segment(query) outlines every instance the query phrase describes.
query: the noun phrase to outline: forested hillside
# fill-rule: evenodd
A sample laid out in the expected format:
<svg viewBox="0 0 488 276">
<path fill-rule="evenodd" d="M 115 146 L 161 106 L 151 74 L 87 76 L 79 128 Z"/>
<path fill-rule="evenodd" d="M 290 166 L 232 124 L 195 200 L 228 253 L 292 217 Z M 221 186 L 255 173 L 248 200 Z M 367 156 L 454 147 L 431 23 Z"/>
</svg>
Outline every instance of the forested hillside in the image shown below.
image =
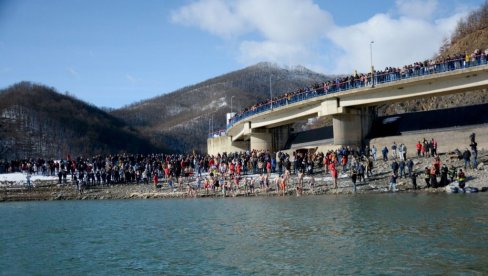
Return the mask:
<svg viewBox="0 0 488 276">
<path fill-rule="evenodd" d="M 0 91 L 0 159 L 14 159 L 30 157 L 59 158 L 65 157 L 69 154 L 74 155 L 91 155 L 99 153 L 138 152 L 151 152 L 164 149 L 154 147 L 148 142 L 134 129 L 122 121 L 91 105 L 85 103 L 70 96 L 59 94 L 52 88 L 27 82 L 22 82 Z"/>
</svg>

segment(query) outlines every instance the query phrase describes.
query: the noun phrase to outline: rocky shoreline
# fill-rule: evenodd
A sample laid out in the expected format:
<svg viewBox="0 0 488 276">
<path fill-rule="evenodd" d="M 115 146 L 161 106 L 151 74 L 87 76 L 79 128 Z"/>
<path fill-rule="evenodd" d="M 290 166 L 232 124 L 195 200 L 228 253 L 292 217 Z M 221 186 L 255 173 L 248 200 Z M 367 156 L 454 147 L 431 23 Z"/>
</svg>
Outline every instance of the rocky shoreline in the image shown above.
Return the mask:
<svg viewBox="0 0 488 276">
<path fill-rule="evenodd" d="M 221 198 L 225 196 L 221 191 L 208 193 L 202 189 L 191 195 L 184 191 L 175 191 L 168 188 L 165 182 L 161 182 L 163 188 L 157 188 L 150 184 L 122 184 L 107 186 L 94 186 L 86 188 L 81 195 L 77 190 L 75 185 L 69 184 L 59 184 L 55 181 L 36 180 L 33 187 L 29 188 L 24 185 L 17 185 L 0 181 L 0 201 L 62 200 L 103 200 L 126 199 L 156 199 L 179 198 L 201 198 L 208 197 Z M 337 190 L 332 188 L 332 178 L 328 175 L 324 175 L 322 170 L 313 175 L 315 182 L 314 187 L 310 186 L 311 176 L 304 176 L 304 187 L 302 195 L 329 195 L 354 194 L 350 177 L 344 174 L 339 177 Z M 390 162 L 377 161 L 374 166 L 373 175 L 362 183 L 358 182 L 356 194 L 377 193 L 388 193 L 388 178 L 391 172 Z M 467 179 L 466 185 L 484 191 L 488 190 L 488 167 L 483 164 L 488 164 L 488 151 L 479 152 L 478 163 L 478 168 L 466 170 Z M 399 178 L 397 182 L 398 192 L 427 193 L 445 193 L 445 188 L 427 188 L 421 174 L 417 179 L 417 183 L 420 189 L 414 190 L 410 178 Z M 271 174 L 270 189 L 267 191 L 256 188 L 254 194 L 242 190 L 226 193 L 225 197 L 279 196 L 274 187 L 273 180 L 278 174 Z M 414 170 L 419 173 L 426 166 L 431 164 L 433 158 L 412 158 L 415 164 Z M 463 168 L 464 164 L 463 160 L 451 159 L 446 153 L 440 157 L 442 162 L 446 162 L 449 166 L 453 165 L 458 168 Z M 290 181 L 291 187 L 287 190 L 286 195 L 291 196 L 296 196 L 294 185 L 297 181 L 297 175 L 292 175 Z M 191 182 L 191 179 L 187 179 L 184 183 Z M 257 177 L 255 175 L 243 177 Z"/>
</svg>

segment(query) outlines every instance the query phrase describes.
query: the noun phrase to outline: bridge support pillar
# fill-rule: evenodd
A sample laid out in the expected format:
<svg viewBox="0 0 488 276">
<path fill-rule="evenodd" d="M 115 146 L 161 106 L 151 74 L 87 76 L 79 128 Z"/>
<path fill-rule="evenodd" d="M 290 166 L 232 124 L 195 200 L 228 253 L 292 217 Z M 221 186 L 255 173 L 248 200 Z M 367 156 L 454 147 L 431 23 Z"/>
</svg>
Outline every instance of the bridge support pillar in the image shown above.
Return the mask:
<svg viewBox="0 0 488 276">
<path fill-rule="evenodd" d="M 251 134 L 250 137 L 250 149 L 253 150 L 267 150 L 272 151 L 272 133 L 268 132 L 268 129 L 253 129 Z"/>
<path fill-rule="evenodd" d="M 250 138 L 250 150 L 268 150 L 271 152 L 275 152 L 283 149 L 287 143 L 291 130 L 291 125 L 285 125 L 277 127 L 268 129 L 253 129 Z"/>
<path fill-rule="evenodd" d="M 363 108 L 353 109 L 351 108 L 343 109 L 343 113 L 333 115 L 333 123 L 334 143 L 335 145 L 350 146 L 360 146 L 364 145 L 364 139 L 369 133 L 376 113 L 374 107 L 361 107 Z"/>
<path fill-rule="evenodd" d="M 272 134 L 272 152 L 277 152 L 283 149 L 284 149 L 285 146 L 287 142 L 291 132 L 291 125 L 285 125 L 281 126 L 270 129 Z"/>
</svg>

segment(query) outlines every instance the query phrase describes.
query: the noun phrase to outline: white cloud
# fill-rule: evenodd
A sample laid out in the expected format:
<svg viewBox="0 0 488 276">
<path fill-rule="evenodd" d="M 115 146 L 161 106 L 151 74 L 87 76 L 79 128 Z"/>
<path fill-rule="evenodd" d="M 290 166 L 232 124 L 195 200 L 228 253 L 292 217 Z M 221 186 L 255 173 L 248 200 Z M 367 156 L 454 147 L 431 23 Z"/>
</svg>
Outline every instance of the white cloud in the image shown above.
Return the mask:
<svg viewBox="0 0 488 276">
<path fill-rule="evenodd" d="M 216 35 L 225 37 L 238 36 L 246 31 L 246 22 L 239 15 L 239 13 L 235 6 L 236 2 L 230 2 L 223 0 L 201 0 L 183 7 L 176 11 L 173 11 L 171 20 L 175 23 L 190 26 L 196 26 L 204 30 Z"/>
<path fill-rule="evenodd" d="M 417 18 L 426 19 L 431 18 L 438 8 L 438 0 L 396 0 L 396 6 L 400 14 L 412 18 Z"/>
<path fill-rule="evenodd" d="M 247 34 L 253 35 L 253 40 L 249 39 L 239 42 L 239 55 L 238 60 L 242 63 L 247 65 L 262 61 L 270 61 L 288 65 L 299 64 L 312 64 L 317 58 L 318 52 L 314 52 L 311 45 L 317 45 L 320 40 L 324 38 L 325 30 L 333 25 L 331 16 L 310 0 L 237 0 L 233 1 L 209 0 L 200 0 L 174 11 L 172 15 L 173 22 L 185 25 L 194 26 L 224 38 L 235 38 Z"/>
<path fill-rule="evenodd" d="M 355 69 L 361 72 L 365 72 L 369 71 L 370 65 L 370 41 L 374 40 L 373 49 L 373 63 L 376 69 L 383 69 L 388 66 L 401 66 L 433 57 L 441 45 L 443 39 L 449 36 L 454 27 L 460 15 L 455 15 L 449 18 L 437 20 L 433 22 L 415 18 L 405 17 L 394 19 L 390 15 L 382 14 L 378 14 L 364 22 L 343 28 L 337 28 L 329 34 L 330 39 L 343 50 L 343 54 L 337 57 L 334 72 L 339 73 L 344 72 L 348 73 Z"/>
<path fill-rule="evenodd" d="M 285 65 L 302 65 L 320 70 L 325 73 L 346 74 L 356 69 L 360 72 L 367 72 L 370 67 L 370 41 L 374 39 L 373 50 L 373 58 L 376 69 L 382 69 L 387 66 L 400 66 L 432 57 L 441 45 L 443 39 L 449 36 L 462 14 L 458 13 L 444 18 L 436 18 L 438 6 L 437 0 L 396 0 L 393 12 L 386 14 L 378 13 L 362 23 L 343 27 L 335 25 L 329 12 L 321 8 L 311 0 L 198 0 L 173 12 L 172 19 L 174 23 L 196 27 L 225 39 L 233 39 L 231 45 L 239 44 L 236 59 L 243 64 L 248 65 L 263 61 L 269 61 Z"/>
<path fill-rule="evenodd" d="M 328 12 L 321 10 L 319 6 L 308 0 L 270 0 L 266 1 L 258 0 L 244 0 L 239 2 L 239 10 L 240 16 L 252 26 L 265 40 L 269 40 L 275 42 L 291 44 L 305 43 L 317 40 L 323 34 L 325 29 L 333 23 Z"/>
</svg>

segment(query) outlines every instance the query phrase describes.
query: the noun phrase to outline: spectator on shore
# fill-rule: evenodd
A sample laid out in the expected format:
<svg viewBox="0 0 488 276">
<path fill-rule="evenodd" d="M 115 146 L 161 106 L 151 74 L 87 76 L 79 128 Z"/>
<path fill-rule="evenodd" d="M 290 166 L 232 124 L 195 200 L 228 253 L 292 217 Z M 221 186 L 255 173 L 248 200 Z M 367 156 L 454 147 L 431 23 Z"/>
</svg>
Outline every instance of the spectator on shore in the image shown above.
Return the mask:
<svg viewBox="0 0 488 276">
<path fill-rule="evenodd" d="M 430 184 L 432 188 L 437 188 L 438 186 L 437 178 L 436 174 L 436 170 L 435 166 L 431 166 L 430 171 Z"/>
<path fill-rule="evenodd" d="M 443 187 L 448 185 L 448 177 L 449 169 L 447 165 L 447 164 L 444 163 L 441 168 L 440 171 L 441 175 L 440 186 Z"/>
<path fill-rule="evenodd" d="M 409 175 L 410 177 L 413 171 L 414 161 L 413 163 L 412 159 L 408 159 L 406 163 L 408 177 Z"/>
<path fill-rule="evenodd" d="M 377 150 L 374 144 L 371 149 L 371 156 L 372 156 L 374 161 L 378 160 L 377 159 Z"/>
<path fill-rule="evenodd" d="M 395 191 L 397 191 L 396 184 L 398 176 L 397 174 L 393 172 L 390 176 L 389 185 L 389 191 L 397 192 Z"/>
<path fill-rule="evenodd" d="M 397 161 L 395 159 L 391 164 L 391 168 L 394 174 L 398 175 L 399 165 Z"/>
<path fill-rule="evenodd" d="M 471 165 L 470 161 L 471 157 L 471 152 L 466 148 L 462 155 L 464 162 L 464 168 L 466 171 L 467 167 L 470 167 L 471 169 Z"/>
<path fill-rule="evenodd" d="M 417 182 L 416 184 L 417 176 L 418 176 L 416 172 L 412 172 L 410 175 L 410 177 L 412 182 L 412 186 L 415 191 L 417 188 Z"/>
<path fill-rule="evenodd" d="M 337 184 L 338 174 L 337 170 L 335 166 L 335 162 L 331 163 L 329 168 L 331 172 L 331 175 L 333 179 L 333 188 L 336 189 L 337 189 Z"/>
<path fill-rule="evenodd" d="M 473 168 L 477 168 L 478 164 L 477 158 L 478 154 L 477 148 L 477 144 L 474 140 L 474 136 L 473 135 L 473 139 L 471 139 L 470 147 L 471 149 L 471 156 L 473 159 Z M 474 133 L 472 134 L 474 135 Z"/>
<path fill-rule="evenodd" d="M 407 177 L 405 175 L 405 167 L 406 165 L 404 160 L 400 160 L 398 163 L 399 171 L 399 178 L 403 178 Z"/>
<path fill-rule="evenodd" d="M 459 172 L 457 176 L 458 184 L 459 188 L 464 188 L 465 186 L 465 174 L 462 169 L 459 169 Z"/>
<path fill-rule="evenodd" d="M 431 178 L 430 173 L 430 169 L 427 167 L 426 166 L 423 172 L 424 178 L 426 185 L 427 188 L 430 188 L 431 187 L 430 180 Z"/>
<path fill-rule="evenodd" d="M 356 183 L 358 174 L 356 166 L 355 165 L 352 169 L 351 167 L 351 175 L 350 175 L 352 183 L 353 191 L 354 192 L 356 192 Z"/>
<path fill-rule="evenodd" d="M 419 159 L 422 155 L 422 148 L 423 146 L 421 142 L 419 140 L 417 144 L 416 143 L 417 156 Z"/>
<path fill-rule="evenodd" d="M 388 150 L 387 146 L 384 146 L 382 150 L 383 160 L 383 161 L 387 162 L 385 161 L 388 161 L 388 154 L 389 150 Z"/>
<path fill-rule="evenodd" d="M 391 151 L 392 151 L 391 153 L 394 160 L 398 159 L 397 158 L 397 145 L 395 141 L 394 141 L 391 147 Z"/>
</svg>

